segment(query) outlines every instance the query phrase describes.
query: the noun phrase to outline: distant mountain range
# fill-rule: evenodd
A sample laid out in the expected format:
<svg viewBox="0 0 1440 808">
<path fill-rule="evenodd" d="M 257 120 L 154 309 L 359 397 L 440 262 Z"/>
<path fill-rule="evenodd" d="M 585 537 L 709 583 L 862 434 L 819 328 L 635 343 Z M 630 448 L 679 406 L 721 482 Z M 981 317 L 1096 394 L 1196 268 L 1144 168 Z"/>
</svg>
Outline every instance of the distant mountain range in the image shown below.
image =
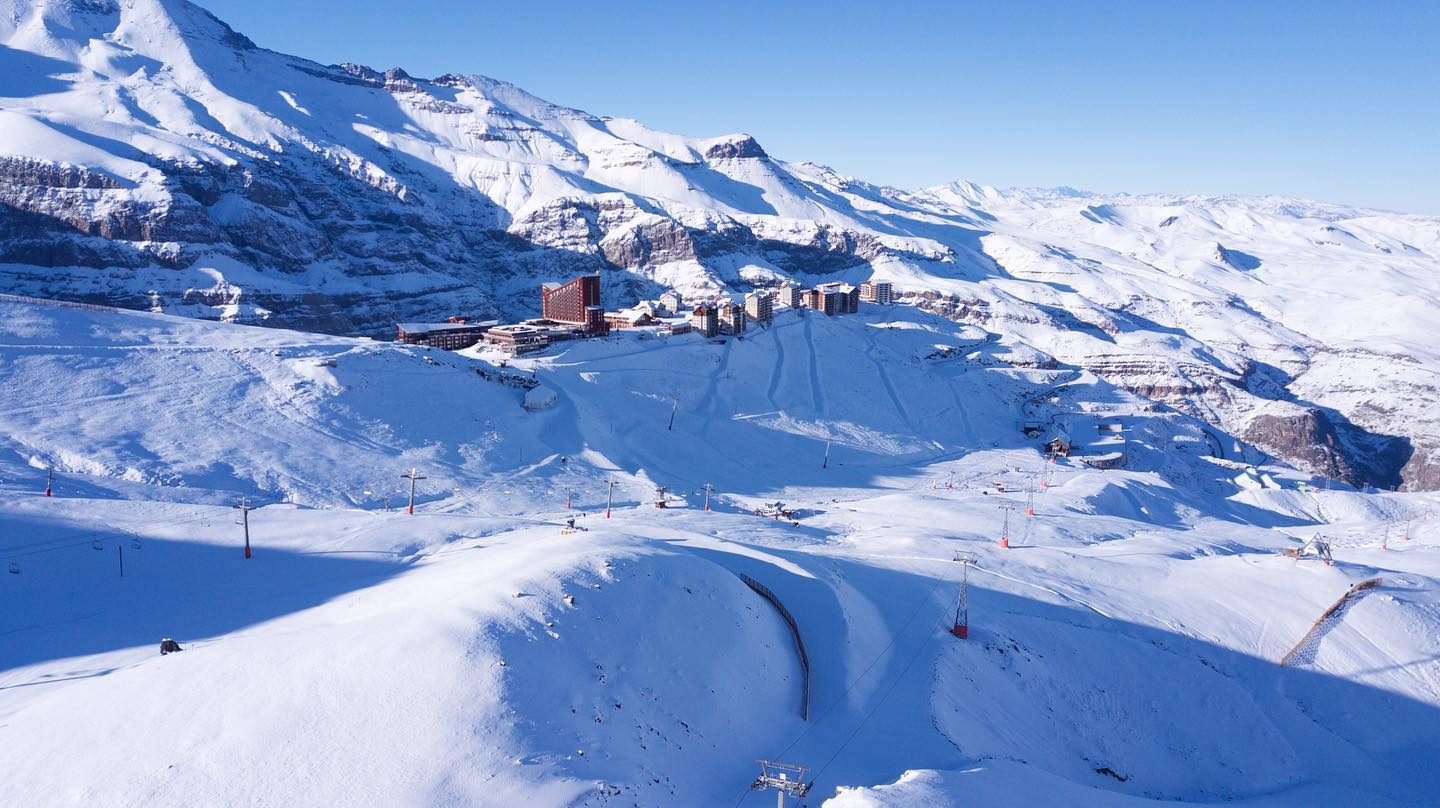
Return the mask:
<svg viewBox="0 0 1440 808">
<path fill-rule="evenodd" d="M 258 47 L 201 8 L 180 0 L 0 0 L 0 291 L 338 333 L 387 336 L 395 323 L 459 313 L 519 317 L 537 312 L 536 283 L 598 270 L 612 308 L 672 287 L 688 294 L 744 290 L 785 280 L 888 278 L 910 301 L 996 333 L 1017 366 L 1071 364 L 1216 425 L 1219 448 L 1236 458 L 1270 453 L 1318 474 L 1389 487 L 1440 489 L 1440 350 L 1432 332 L 1440 317 L 1440 219 L 1270 197 L 1099 196 L 1069 189 L 1003 191 L 962 182 L 915 192 L 873 185 L 816 164 L 778 160 L 747 134 L 692 138 L 550 104 L 504 82 L 473 75 L 422 78 L 350 64 L 326 66 Z"/>
</svg>

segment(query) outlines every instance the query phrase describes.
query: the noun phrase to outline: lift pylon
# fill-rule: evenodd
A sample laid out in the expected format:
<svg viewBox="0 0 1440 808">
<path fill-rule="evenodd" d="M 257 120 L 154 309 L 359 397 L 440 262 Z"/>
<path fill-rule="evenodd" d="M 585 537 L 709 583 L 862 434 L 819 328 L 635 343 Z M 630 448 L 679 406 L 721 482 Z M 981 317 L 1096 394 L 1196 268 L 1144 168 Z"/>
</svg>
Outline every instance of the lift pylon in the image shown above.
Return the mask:
<svg viewBox="0 0 1440 808">
<path fill-rule="evenodd" d="M 962 639 L 968 639 L 969 626 L 968 621 L 968 567 L 978 562 L 978 558 L 975 554 L 956 552 L 953 560 L 962 564 L 962 580 L 957 602 L 957 607 L 951 633 L 956 637 Z"/>
</svg>

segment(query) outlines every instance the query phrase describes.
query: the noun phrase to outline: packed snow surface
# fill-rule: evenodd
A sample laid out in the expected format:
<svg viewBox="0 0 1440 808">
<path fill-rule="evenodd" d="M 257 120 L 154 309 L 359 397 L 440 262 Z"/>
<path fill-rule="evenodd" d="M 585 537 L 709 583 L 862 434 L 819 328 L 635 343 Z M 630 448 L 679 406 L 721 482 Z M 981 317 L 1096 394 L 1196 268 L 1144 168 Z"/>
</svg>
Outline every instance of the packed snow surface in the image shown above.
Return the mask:
<svg viewBox="0 0 1440 808">
<path fill-rule="evenodd" d="M 716 341 L 638 329 L 510 360 L 478 349 L 459 353 L 138 313 L 0 302 L 0 699 L 1 805 L 770 805 L 775 796 L 749 790 L 761 757 L 810 767 L 809 805 L 1435 805 L 1440 782 L 1440 531 L 1433 494 L 1364 493 L 1279 467 L 1209 457 L 1205 426 L 1077 371 L 1010 366 L 1005 343 L 912 306 L 874 307 L 843 318 L 781 309 L 773 325 Z M 1120 423 L 1124 465 L 1097 469 L 1082 452 L 1049 464 L 1021 426 L 1037 415 L 1077 431 Z M 1276 664 L 1352 583 L 1379 577 L 1383 584 L 1324 626 L 1313 654 L 1284 668 Z M 788 625 L 739 575 L 766 586 L 793 616 L 809 660 L 809 715 L 800 716 L 805 678 Z M 969 639 L 952 636 L 963 553 L 969 553 Z M 1283 556 L 1317 534 L 1329 538 L 1336 564 Z M 418 473 L 414 516 L 405 513 L 410 469 Z M 243 557 L 242 498 L 254 557 Z M 787 518 L 755 515 L 780 500 Z M 544 407 L 517 380 L 534 378 Z M 165 636 L 185 650 L 161 656 Z"/>
</svg>

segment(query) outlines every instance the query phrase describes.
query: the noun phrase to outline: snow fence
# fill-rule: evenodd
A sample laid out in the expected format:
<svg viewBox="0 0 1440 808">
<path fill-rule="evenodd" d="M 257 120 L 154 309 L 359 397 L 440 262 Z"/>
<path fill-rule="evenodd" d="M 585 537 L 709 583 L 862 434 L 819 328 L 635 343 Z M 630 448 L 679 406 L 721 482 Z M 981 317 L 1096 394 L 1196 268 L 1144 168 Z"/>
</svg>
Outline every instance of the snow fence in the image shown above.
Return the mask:
<svg viewBox="0 0 1440 808">
<path fill-rule="evenodd" d="M 1320 616 L 1314 622 L 1302 639 L 1280 660 L 1280 666 L 1313 663 L 1322 639 L 1341 622 L 1346 611 L 1363 597 L 1381 585 L 1383 579 L 1375 578 L 1356 583 Z"/>
<path fill-rule="evenodd" d="M 788 625 L 793 637 L 802 670 L 802 690 L 801 713 L 802 719 L 808 720 L 808 712 L 810 696 L 810 663 L 795 618 L 771 590 L 746 574 L 737 573 L 741 580 L 749 587 L 772 605 Z"/>
</svg>

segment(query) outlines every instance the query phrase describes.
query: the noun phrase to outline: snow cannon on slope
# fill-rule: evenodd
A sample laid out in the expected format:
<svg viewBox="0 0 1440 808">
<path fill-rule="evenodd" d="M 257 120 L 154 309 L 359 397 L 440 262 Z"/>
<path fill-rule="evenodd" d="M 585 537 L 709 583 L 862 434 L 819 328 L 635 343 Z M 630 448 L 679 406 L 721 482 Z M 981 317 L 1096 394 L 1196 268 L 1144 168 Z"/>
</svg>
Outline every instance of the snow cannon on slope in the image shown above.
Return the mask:
<svg viewBox="0 0 1440 808">
<path fill-rule="evenodd" d="M 792 519 L 795 514 L 795 510 L 787 507 L 785 503 L 781 501 L 763 503 L 753 511 L 755 516 L 764 518 L 783 519 Z"/>
<path fill-rule="evenodd" d="M 1295 560 L 1314 559 L 1322 561 L 1327 565 L 1333 565 L 1333 559 L 1331 553 L 1331 545 L 1324 537 L 1317 535 L 1306 541 L 1300 548 L 1287 548 L 1282 551 L 1284 556 Z"/>
</svg>

